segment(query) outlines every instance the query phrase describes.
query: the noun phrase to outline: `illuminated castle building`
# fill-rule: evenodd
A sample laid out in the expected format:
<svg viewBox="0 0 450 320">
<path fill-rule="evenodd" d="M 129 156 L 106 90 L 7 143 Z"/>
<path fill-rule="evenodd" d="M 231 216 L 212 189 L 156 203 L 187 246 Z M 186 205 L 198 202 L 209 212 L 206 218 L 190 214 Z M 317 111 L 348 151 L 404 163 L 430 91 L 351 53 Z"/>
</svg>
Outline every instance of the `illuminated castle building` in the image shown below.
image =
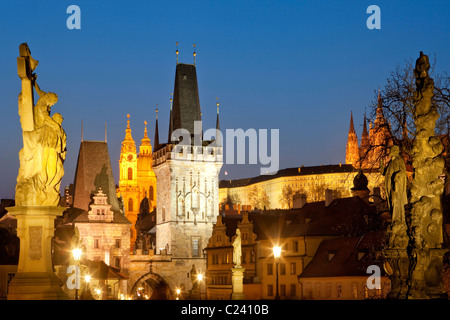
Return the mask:
<svg viewBox="0 0 450 320">
<path fill-rule="evenodd" d="M 358 139 L 354 127 L 353 116 L 351 113 L 350 125 L 347 142 L 346 151 L 346 164 L 350 164 L 356 168 L 365 170 L 377 169 L 380 165 L 380 161 L 384 161 L 385 166 L 387 164 L 388 160 L 389 147 L 393 144 L 389 124 L 383 114 L 381 97 L 379 93 L 378 98 L 378 105 L 376 111 L 376 117 L 373 123 L 370 123 L 370 128 L 368 133 L 367 128 L 367 120 L 365 116 L 364 117 L 363 129 L 360 146 L 358 146 Z"/>
</svg>

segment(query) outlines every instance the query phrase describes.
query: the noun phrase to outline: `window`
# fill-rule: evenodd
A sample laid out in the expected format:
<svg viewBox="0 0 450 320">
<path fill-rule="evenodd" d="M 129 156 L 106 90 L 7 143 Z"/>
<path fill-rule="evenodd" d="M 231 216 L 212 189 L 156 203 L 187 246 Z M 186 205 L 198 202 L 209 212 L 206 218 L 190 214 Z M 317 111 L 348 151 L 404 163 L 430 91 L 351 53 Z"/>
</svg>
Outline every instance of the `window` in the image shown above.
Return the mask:
<svg viewBox="0 0 450 320">
<path fill-rule="evenodd" d="M 131 198 L 129 198 L 128 203 L 128 211 L 133 211 L 133 199 Z"/>
<path fill-rule="evenodd" d="M 280 263 L 282 264 L 279 264 L 280 268 L 280 275 L 285 275 L 286 273 L 286 265 L 284 263 Z"/>
<path fill-rule="evenodd" d="M 337 298 L 342 298 L 342 284 L 338 284 L 336 285 L 337 293 Z"/>
<path fill-rule="evenodd" d="M 358 297 L 358 284 L 357 282 L 353 282 L 352 285 L 352 298 L 357 299 Z"/>
<path fill-rule="evenodd" d="M 115 267 L 120 268 L 121 263 L 121 259 L 117 257 L 115 259 Z"/>
<path fill-rule="evenodd" d="M 298 252 L 298 241 L 293 241 L 293 252 Z"/>
<path fill-rule="evenodd" d="M 326 296 L 327 298 L 331 298 L 332 292 L 332 284 L 330 283 L 326 283 Z"/>
<path fill-rule="evenodd" d="M 280 296 L 286 296 L 286 286 L 285 284 L 281 284 L 280 287 Z"/>
<path fill-rule="evenodd" d="M 295 275 L 296 273 L 296 264 L 295 262 L 291 262 L 290 265 L 290 273 L 291 275 Z"/>
<path fill-rule="evenodd" d="M 212 264 L 217 265 L 215 264 L 219 264 L 219 258 L 218 254 L 213 254 L 212 257 Z"/>
<path fill-rule="evenodd" d="M 245 262 L 246 264 L 246 252 L 242 252 L 241 258 L 242 260 L 243 265 Z"/>
<path fill-rule="evenodd" d="M 267 288 L 267 292 L 268 296 L 273 296 L 273 286 L 272 284 L 268 284 Z"/>
<path fill-rule="evenodd" d="M 313 295 L 312 290 L 312 285 L 309 281 L 307 284 L 306 282 L 306 296 L 308 299 L 312 299 Z"/>
<path fill-rule="evenodd" d="M 116 239 L 115 242 L 115 248 L 120 248 L 121 246 L 121 239 Z"/>
<path fill-rule="evenodd" d="M 133 172 L 132 168 L 128 168 L 128 180 L 133 180 Z"/>
<path fill-rule="evenodd" d="M 291 297 L 295 297 L 296 295 L 296 284 L 291 284 L 290 287 L 290 295 Z"/>
<path fill-rule="evenodd" d="M 273 264 L 269 263 L 268 265 L 267 263 L 267 275 L 273 275 Z"/>
<path fill-rule="evenodd" d="M 94 248 L 99 248 L 99 239 L 94 239 Z"/>
<path fill-rule="evenodd" d="M 150 200 L 154 200 L 154 190 L 153 186 L 150 186 L 149 191 L 149 198 Z"/>
<path fill-rule="evenodd" d="M 316 283 L 315 286 L 315 296 L 316 298 L 320 298 L 321 296 L 321 287 L 320 283 Z"/>
<path fill-rule="evenodd" d="M 199 239 L 192 239 L 192 256 L 194 257 L 198 257 L 200 255 L 199 252 Z"/>
</svg>

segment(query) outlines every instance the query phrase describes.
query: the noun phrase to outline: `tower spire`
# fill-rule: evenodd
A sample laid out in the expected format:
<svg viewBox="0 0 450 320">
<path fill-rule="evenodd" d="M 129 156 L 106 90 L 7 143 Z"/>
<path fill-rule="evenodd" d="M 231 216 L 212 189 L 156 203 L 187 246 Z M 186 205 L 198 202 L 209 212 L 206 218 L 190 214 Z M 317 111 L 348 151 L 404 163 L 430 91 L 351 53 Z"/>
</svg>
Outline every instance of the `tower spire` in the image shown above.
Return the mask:
<svg viewBox="0 0 450 320">
<path fill-rule="evenodd" d="M 83 120 L 81 120 L 81 142 L 83 142 Z"/>
<path fill-rule="evenodd" d="M 216 128 L 216 138 L 215 136 L 216 142 L 216 146 L 220 146 L 222 145 L 220 129 L 219 116 L 219 104 L 218 97 L 216 97 L 217 103 L 216 102 L 217 107 L 217 111 Z"/>
<path fill-rule="evenodd" d="M 178 53 L 179 55 L 178 46 L 178 42 L 176 42 L 176 61 L 178 65 Z"/>
<path fill-rule="evenodd" d="M 157 149 L 159 145 L 159 141 L 158 118 L 158 110 L 156 107 L 156 117 L 155 130 L 154 147 L 156 149 Z"/>
<path fill-rule="evenodd" d="M 105 121 L 105 143 L 107 143 L 107 124 Z"/>
<path fill-rule="evenodd" d="M 173 99 L 173 93 L 171 93 L 170 105 L 170 109 L 169 124 L 168 140 L 169 144 L 171 140 L 172 128 L 172 124 L 173 120 L 172 115 Z"/>
<path fill-rule="evenodd" d="M 348 134 L 348 137 L 346 149 L 346 164 L 352 164 L 356 169 L 359 165 L 360 158 L 359 153 L 358 140 L 354 128 L 352 112 L 351 113 L 350 126 Z"/>
<path fill-rule="evenodd" d="M 353 119 L 352 112 L 351 110 L 351 115 L 350 124 L 349 133 L 352 132 L 354 133 L 355 132 L 354 128 L 354 124 Z"/>
<path fill-rule="evenodd" d="M 194 50 L 193 54 L 194 62 L 194 67 L 196 63 L 196 53 L 195 48 L 196 50 L 196 44 L 195 43 L 193 44 Z"/>
</svg>

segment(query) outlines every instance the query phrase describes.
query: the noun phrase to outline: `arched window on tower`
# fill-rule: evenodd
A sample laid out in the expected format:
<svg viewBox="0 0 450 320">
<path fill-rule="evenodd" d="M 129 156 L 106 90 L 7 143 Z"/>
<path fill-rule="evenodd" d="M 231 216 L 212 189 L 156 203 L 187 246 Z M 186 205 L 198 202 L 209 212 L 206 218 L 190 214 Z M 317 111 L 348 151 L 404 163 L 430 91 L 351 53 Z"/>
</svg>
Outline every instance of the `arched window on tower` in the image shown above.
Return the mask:
<svg viewBox="0 0 450 320">
<path fill-rule="evenodd" d="M 133 211 L 133 199 L 131 198 L 129 198 L 128 203 L 128 211 Z"/>
<path fill-rule="evenodd" d="M 150 186 L 149 191 L 149 198 L 150 200 L 154 200 L 154 190 L 153 186 Z"/>
<path fill-rule="evenodd" d="M 133 180 L 133 172 L 132 168 L 128 168 L 128 180 Z"/>
</svg>

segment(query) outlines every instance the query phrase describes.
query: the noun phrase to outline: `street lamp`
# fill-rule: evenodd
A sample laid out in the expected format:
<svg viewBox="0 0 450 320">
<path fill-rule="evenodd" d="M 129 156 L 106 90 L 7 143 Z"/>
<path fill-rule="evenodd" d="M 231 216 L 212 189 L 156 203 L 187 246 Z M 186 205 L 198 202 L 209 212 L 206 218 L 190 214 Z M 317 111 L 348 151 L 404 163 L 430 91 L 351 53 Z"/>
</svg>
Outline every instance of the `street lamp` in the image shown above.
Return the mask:
<svg viewBox="0 0 450 320">
<path fill-rule="evenodd" d="M 78 290 L 80 275 L 80 268 L 79 266 L 82 253 L 82 251 L 80 248 L 76 248 L 72 250 L 73 257 L 75 262 L 76 262 L 76 268 L 75 270 L 76 274 L 75 289 L 76 291 L 75 300 L 78 300 Z"/>
<path fill-rule="evenodd" d="M 198 274 L 197 275 L 198 289 L 200 297 L 201 300 L 202 298 L 202 286 L 203 278 L 203 274 L 200 273 Z"/>
<path fill-rule="evenodd" d="M 279 246 L 274 246 L 273 248 L 273 252 L 276 264 L 276 291 L 275 300 L 279 300 L 280 299 L 278 287 L 279 287 L 278 282 L 278 273 L 279 259 L 281 256 L 281 247 Z"/>
</svg>

